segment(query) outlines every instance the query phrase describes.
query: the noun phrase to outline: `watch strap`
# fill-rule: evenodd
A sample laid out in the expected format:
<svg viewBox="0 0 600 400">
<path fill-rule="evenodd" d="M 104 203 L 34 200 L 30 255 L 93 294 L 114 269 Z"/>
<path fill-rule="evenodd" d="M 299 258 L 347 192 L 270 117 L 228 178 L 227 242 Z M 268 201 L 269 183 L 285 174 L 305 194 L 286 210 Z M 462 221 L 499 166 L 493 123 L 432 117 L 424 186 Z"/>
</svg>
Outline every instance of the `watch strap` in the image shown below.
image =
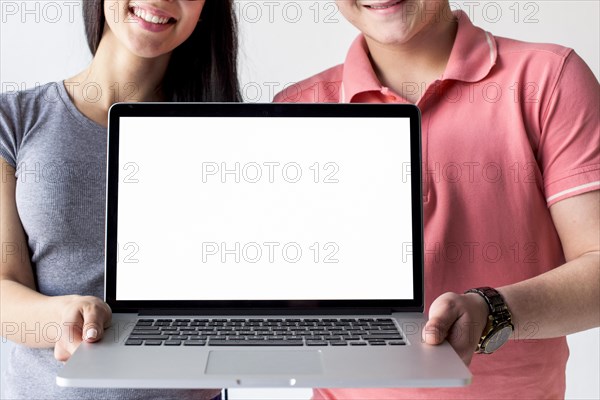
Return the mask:
<svg viewBox="0 0 600 400">
<path fill-rule="evenodd" d="M 476 350 L 477 353 L 490 353 L 484 345 L 484 342 L 489 335 L 493 334 L 495 328 L 502 326 L 510 326 L 513 330 L 512 318 L 511 314 L 501 294 L 496 290 L 490 287 L 481 287 L 467 290 L 464 294 L 471 293 L 476 293 L 483 297 L 487 304 L 490 312 L 486 326 L 484 329 Z"/>
<path fill-rule="evenodd" d="M 491 315 L 495 316 L 501 314 L 508 314 L 510 320 L 510 313 L 508 312 L 508 308 L 504 299 L 500 293 L 496 289 L 489 287 L 481 287 L 467 290 L 465 293 L 476 293 L 483 297 L 487 304 L 489 308 Z"/>
</svg>

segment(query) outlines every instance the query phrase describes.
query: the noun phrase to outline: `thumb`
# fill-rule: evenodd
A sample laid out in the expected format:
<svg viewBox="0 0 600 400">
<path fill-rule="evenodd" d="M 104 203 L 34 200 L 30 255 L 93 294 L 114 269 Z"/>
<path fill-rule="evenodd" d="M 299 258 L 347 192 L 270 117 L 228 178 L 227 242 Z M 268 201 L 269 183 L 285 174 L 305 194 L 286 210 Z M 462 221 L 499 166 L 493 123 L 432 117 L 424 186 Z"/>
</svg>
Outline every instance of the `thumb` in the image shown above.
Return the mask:
<svg viewBox="0 0 600 400">
<path fill-rule="evenodd" d="M 460 315 L 457 305 L 454 299 L 457 295 L 453 293 L 446 293 L 437 298 L 432 304 L 429 311 L 429 319 L 424 328 L 422 334 L 424 342 L 428 344 L 435 345 L 440 344 L 446 339 L 451 328 L 455 322 L 459 319 Z"/>
<path fill-rule="evenodd" d="M 82 313 L 83 317 L 82 340 L 86 342 L 95 342 L 99 341 L 102 337 L 104 333 L 104 319 L 102 315 L 97 311 L 93 309 L 88 309 L 84 308 Z"/>
</svg>

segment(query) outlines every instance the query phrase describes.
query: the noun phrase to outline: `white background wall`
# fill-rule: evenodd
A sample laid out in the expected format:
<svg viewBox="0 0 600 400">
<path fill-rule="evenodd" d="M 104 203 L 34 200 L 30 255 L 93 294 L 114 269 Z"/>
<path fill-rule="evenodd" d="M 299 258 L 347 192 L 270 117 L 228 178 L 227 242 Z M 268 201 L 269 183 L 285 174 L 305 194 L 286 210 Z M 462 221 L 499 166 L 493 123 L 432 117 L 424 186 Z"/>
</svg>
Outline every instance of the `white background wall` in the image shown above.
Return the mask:
<svg viewBox="0 0 600 400">
<path fill-rule="evenodd" d="M 337 11 L 332 0 L 265 1 L 237 0 L 236 5 L 240 21 L 242 54 L 241 63 L 243 92 L 247 101 L 269 101 L 275 92 L 290 84 L 343 61 L 347 48 L 357 33 Z M 84 39 L 80 0 L 17 0 L 0 0 L 0 91 L 12 90 L 16 86 L 24 88 L 69 77 L 83 69 L 90 59 Z M 495 1 L 481 0 L 477 1 L 451 1 L 453 7 L 465 10 L 475 23 L 496 35 L 531 41 L 558 43 L 575 49 L 586 61 L 598 78 L 600 69 L 600 1 L 554 0 L 532 1 L 502 0 Z M 595 329 L 570 336 L 571 356 L 567 371 L 567 399 L 600 399 L 600 331 Z M 231 390 L 232 397 L 261 399 L 308 398 L 311 391 L 301 390 L 266 391 L 262 390 Z M 0 348 L 3 370 L 9 345 L 3 343 Z"/>
</svg>

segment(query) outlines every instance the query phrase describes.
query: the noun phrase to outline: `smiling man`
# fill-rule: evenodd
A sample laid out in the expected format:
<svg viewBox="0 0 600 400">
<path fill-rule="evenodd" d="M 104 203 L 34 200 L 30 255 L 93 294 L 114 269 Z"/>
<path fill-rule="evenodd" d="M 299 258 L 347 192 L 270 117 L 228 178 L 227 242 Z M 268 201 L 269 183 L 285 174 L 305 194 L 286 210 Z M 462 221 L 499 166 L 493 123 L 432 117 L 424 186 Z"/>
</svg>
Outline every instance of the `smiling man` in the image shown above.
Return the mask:
<svg viewBox="0 0 600 400">
<path fill-rule="evenodd" d="M 316 399 L 564 398 L 565 389 L 565 368 L 568 357 L 567 334 L 599 326 L 600 249 L 600 183 L 599 84 L 591 71 L 573 50 L 556 45 L 527 43 L 495 36 L 473 25 L 464 12 L 451 12 L 448 0 L 398 0 L 378 1 L 336 0 L 342 14 L 362 32 L 350 48 L 344 64 L 333 67 L 278 94 L 274 101 L 292 102 L 414 103 L 422 110 L 423 195 L 425 234 L 425 295 L 430 318 L 422 338 L 434 346 L 447 338 L 474 374 L 473 384 L 461 389 L 316 389 Z"/>
</svg>

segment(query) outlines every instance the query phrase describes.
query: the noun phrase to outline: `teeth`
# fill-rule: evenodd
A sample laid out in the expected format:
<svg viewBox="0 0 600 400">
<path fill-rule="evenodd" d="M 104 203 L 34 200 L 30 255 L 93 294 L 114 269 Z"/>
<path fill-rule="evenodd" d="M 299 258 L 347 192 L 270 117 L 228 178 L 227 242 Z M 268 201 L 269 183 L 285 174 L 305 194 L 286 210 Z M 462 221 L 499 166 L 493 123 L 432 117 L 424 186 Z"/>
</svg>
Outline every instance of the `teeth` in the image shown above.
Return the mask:
<svg viewBox="0 0 600 400">
<path fill-rule="evenodd" d="M 152 14 L 151 13 L 139 8 L 133 8 L 132 10 L 134 15 L 148 22 L 156 24 L 167 24 L 171 18 L 161 17 Z"/>
<path fill-rule="evenodd" d="M 402 1 L 398 1 L 391 4 L 385 5 L 370 5 L 369 8 L 376 9 L 386 9 L 396 5 L 400 3 Z"/>
</svg>

